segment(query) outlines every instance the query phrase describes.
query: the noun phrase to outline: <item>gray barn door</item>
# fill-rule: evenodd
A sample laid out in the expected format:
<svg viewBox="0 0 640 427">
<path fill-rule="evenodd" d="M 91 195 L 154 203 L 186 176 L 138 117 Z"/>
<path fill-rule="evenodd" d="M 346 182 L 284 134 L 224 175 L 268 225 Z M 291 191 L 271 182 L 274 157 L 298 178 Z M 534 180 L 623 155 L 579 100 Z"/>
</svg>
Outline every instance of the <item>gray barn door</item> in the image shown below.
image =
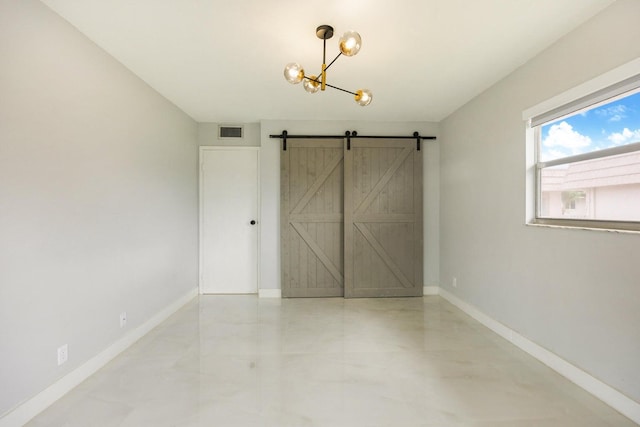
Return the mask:
<svg viewBox="0 0 640 427">
<path fill-rule="evenodd" d="M 422 190 L 422 152 L 416 150 L 416 141 L 405 139 L 351 139 L 351 150 L 345 151 L 345 169 L 344 173 L 345 189 L 345 297 L 421 296 L 423 292 L 423 277 Z"/>
<path fill-rule="evenodd" d="M 344 195 L 343 168 L 343 140 L 306 139 L 287 141 L 287 149 L 281 152 L 281 219 L 282 297 L 328 297 L 344 295 L 343 208 Z"/>
</svg>

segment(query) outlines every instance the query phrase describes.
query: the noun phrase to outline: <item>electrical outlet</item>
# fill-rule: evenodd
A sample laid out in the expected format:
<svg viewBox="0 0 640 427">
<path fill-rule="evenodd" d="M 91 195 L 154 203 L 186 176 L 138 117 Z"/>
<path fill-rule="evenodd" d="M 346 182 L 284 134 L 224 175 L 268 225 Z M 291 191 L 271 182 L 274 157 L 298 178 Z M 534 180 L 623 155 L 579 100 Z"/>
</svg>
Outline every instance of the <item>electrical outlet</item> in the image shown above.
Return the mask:
<svg viewBox="0 0 640 427">
<path fill-rule="evenodd" d="M 458 278 L 454 277 L 452 279 L 452 286 L 455 288 L 457 288 L 457 279 Z"/>
<path fill-rule="evenodd" d="M 126 326 L 127 320 L 127 314 L 126 312 L 122 312 L 120 315 L 120 327 L 123 328 Z"/>
<path fill-rule="evenodd" d="M 59 366 L 65 363 L 68 359 L 68 345 L 66 344 L 57 349 L 57 356 L 58 366 Z"/>
</svg>

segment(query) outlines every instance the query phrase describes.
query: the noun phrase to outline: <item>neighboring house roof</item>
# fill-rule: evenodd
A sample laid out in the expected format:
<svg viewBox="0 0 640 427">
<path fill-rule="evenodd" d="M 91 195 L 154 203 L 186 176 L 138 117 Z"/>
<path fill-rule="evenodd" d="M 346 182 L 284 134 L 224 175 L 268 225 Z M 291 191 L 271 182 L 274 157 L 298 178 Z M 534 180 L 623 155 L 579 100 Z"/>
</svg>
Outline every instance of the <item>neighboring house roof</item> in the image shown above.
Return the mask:
<svg viewBox="0 0 640 427">
<path fill-rule="evenodd" d="M 587 188 L 633 184 L 640 184 L 640 152 L 634 152 L 581 162 L 545 169 L 544 168 L 541 180 L 542 191 L 558 191 L 575 190 Z"/>
</svg>

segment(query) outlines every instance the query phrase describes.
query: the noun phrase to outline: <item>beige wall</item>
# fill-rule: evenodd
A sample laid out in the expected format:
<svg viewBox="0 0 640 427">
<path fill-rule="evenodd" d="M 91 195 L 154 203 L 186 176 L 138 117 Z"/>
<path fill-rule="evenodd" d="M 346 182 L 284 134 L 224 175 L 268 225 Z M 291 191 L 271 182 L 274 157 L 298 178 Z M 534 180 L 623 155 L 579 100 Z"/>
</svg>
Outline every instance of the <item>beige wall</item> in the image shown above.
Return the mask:
<svg viewBox="0 0 640 427">
<path fill-rule="evenodd" d="M 627 220 L 638 221 L 640 218 L 640 184 L 628 184 L 628 185 L 597 188 L 593 189 L 594 195 L 594 207 L 596 219 L 607 219 L 614 218 L 620 220 Z"/>
<path fill-rule="evenodd" d="M 525 125 L 521 114 L 526 109 L 640 56 L 640 26 L 636 25 L 640 12 L 640 0 L 618 0 L 612 6 L 557 42 L 538 56 L 454 113 L 441 123 L 441 211 L 440 275 L 442 287 L 496 320 L 579 367 L 640 403 L 640 340 L 637 335 L 640 328 L 640 267 L 636 254 L 640 253 L 640 235 L 594 231 L 544 228 L 525 226 Z M 452 277 L 457 277 L 457 288 L 452 287 Z"/>
<path fill-rule="evenodd" d="M 197 286 L 197 168 L 196 123 L 37 0 L 0 1 L 0 416 L 41 391 L 106 348 Z M 68 343 L 69 361 L 58 368 L 56 348 Z M 119 313 L 128 312 L 128 328 L 119 328 Z"/>
</svg>

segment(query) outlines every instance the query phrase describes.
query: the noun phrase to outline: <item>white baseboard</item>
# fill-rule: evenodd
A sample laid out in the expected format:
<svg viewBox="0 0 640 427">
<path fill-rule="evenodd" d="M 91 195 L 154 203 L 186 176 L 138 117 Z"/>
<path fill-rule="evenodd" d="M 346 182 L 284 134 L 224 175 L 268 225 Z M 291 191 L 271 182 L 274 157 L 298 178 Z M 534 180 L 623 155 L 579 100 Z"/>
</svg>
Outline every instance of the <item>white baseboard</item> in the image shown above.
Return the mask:
<svg viewBox="0 0 640 427">
<path fill-rule="evenodd" d="M 281 289 L 260 289 L 258 293 L 259 298 L 281 298 Z M 423 286 L 423 295 L 427 295 L 431 296 L 434 295 L 438 295 L 439 287 L 437 286 Z"/>
<path fill-rule="evenodd" d="M 281 298 L 281 289 L 259 289 L 259 298 Z"/>
<path fill-rule="evenodd" d="M 281 289 L 260 289 L 258 295 L 259 293 L 259 298 L 281 298 Z M 423 286 L 423 295 L 438 295 L 438 290 L 439 290 L 438 286 Z"/>
<path fill-rule="evenodd" d="M 439 295 L 439 287 L 437 286 L 424 286 L 423 289 L 423 294 L 424 296 L 428 296 Z"/>
<path fill-rule="evenodd" d="M 32 398 L 24 402 L 0 418 L 0 427 L 13 427 L 22 426 L 108 363 L 179 309 L 198 295 L 198 289 L 194 288 L 174 302 L 166 307 L 143 324 L 129 332 L 106 349 L 66 375 Z"/>
<path fill-rule="evenodd" d="M 571 364 L 557 355 L 542 347 L 480 311 L 475 307 L 463 301 L 446 290 L 439 288 L 439 295 L 493 331 L 571 381 L 607 404 L 636 423 L 640 424 L 640 404 L 579 368 Z"/>
</svg>

